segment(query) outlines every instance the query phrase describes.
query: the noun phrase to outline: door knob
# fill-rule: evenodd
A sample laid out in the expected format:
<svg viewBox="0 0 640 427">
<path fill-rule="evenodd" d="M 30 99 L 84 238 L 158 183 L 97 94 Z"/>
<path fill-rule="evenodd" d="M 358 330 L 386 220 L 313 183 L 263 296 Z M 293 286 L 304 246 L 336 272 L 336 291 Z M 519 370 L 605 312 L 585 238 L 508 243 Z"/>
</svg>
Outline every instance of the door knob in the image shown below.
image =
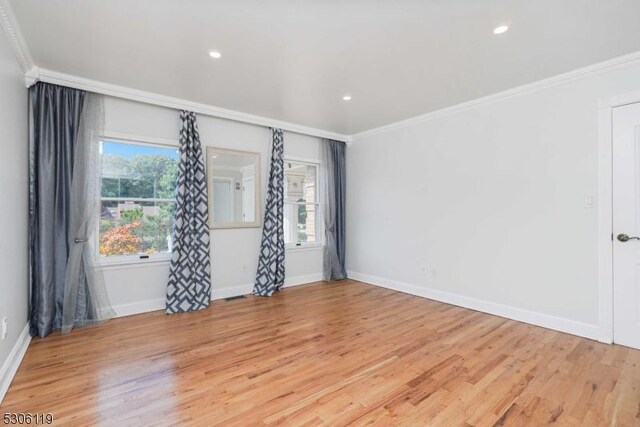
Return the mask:
<svg viewBox="0 0 640 427">
<path fill-rule="evenodd" d="M 640 240 L 640 237 L 632 236 L 628 236 L 628 235 L 624 233 L 620 233 L 622 234 L 617 235 L 617 240 L 621 242 L 626 242 L 630 240 Z"/>
</svg>

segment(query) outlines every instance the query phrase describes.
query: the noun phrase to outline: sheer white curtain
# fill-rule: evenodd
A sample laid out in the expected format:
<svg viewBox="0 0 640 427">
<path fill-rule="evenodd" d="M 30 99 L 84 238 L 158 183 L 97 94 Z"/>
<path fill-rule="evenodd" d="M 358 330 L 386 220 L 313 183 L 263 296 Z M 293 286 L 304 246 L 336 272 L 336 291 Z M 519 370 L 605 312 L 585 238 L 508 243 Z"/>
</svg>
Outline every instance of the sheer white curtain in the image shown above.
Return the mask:
<svg viewBox="0 0 640 427">
<path fill-rule="evenodd" d="M 95 266 L 98 225 L 100 213 L 99 139 L 103 132 L 104 120 L 104 100 L 102 95 L 87 93 L 85 101 L 75 150 L 71 194 L 72 205 L 68 241 L 70 252 L 66 269 L 63 308 L 62 333 L 68 333 L 76 326 L 81 326 L 109 319 L 114 316 L 106 290 L 102 271 Z"/>
</svg>

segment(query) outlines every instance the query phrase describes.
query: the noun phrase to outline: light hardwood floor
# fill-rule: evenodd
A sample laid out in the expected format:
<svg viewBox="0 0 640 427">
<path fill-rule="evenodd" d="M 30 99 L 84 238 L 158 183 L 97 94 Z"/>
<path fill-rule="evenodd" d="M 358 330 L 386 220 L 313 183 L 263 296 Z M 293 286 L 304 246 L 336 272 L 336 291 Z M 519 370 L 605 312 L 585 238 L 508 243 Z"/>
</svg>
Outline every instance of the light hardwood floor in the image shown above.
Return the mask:
<svg viewBox="0 0 640 427">
<path fill-rule="evenodd" d="M 640 425 L 640 352 L 616 345 L 609 346 L 581 338 L 352 281 L 291 287 L 270 298 L 251 297 L 230 301 L 215 301 L 209 309 L 196 313 L 167 316 L 161 312 L 116 319 L 99 326 L 77 330 L 68 336 L 55 335 L 43 340 L 34 339 L 1 407 L 0 412 L 52 412 L 58 425 L 238 425 L 361 425 L 368 424 L 417 426 L 498 425 Z"/>
</svg>

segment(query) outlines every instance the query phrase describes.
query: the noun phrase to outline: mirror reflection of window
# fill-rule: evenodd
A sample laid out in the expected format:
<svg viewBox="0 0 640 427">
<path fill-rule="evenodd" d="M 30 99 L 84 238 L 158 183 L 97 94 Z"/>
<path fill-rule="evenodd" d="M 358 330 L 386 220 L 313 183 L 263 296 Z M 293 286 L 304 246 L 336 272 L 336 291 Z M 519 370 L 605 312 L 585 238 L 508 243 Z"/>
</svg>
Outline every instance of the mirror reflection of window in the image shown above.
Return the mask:
<svg viewBox="0 0 640 427">
<path fill-rule="evenodd" d="M 291 245 L 301 245 L 321 241 L 318 231 L 319 221 L 315 221 L 319 208 L 317 187 L 318 173 L 318 164 L 286 160 L 284 173 L 285 177 L 285 193 L 284 232 L 285 243 Z"/>
<path fill-rule="evenodd" d="M 208 176 L 210 192 L 211 227 L 216 228 L 255 227 L 259 225 L 257 194 L 259 175 L 259 155 L 255 153 L 208 148 L 207 152 L 208 162 Z"/>
</svg>

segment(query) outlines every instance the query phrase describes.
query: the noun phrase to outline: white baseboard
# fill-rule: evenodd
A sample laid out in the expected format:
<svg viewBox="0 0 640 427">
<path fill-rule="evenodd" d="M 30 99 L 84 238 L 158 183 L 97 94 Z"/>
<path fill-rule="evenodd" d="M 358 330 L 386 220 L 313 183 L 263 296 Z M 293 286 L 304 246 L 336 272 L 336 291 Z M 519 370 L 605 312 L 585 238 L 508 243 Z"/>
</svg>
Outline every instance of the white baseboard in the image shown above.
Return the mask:
<svg viewBox="0 0 640 427">
<path fill-rule="evenodd" d="M 113 308 L 116 313 L 116 317 L 122 317 L 156 311 L 165 309 L 165 298 L 153 299 L 114 306 Z M 211 301 L 249 294 L 253 291 L 253 283 L 243 285 L 216 289 L 212 289 L 212 294 Z M 286 278 L 284 286 L 285 288 L 302 285 L 315 282 L 322 280 L 322 273 L 315 274 L 296 276 L 290 278 Z"/>
<path fill-rule="evenodd" d="M 2 402 L 9 387 L 21 363 L 31 340 L 31 337 L 29 333 L 29 326 L 27 323 L 4 363 L 0 369 L 0 403 Z"/>
<path fill-rule="evenodd" d="M 216 300 L 251 294 L 253 290 L 254 284 L 250 283 L 244 285 L 226 288 L 212 290 L 212 300 Z M 320 273 L 315 274 L 296 276 L 285 279 L 284 288 L 302 285 L 320 281 L 322 280 L 322 274 Z"/>
<path fill-rule="evenodd" d="M 599 330 L 599 334 L 597 340 L 600 342 L 608 344 L 613 344 L 613 326 L 609 325 L 610 326 L 606 326 L 600 325 Z"/>
<path fill-rule="evenodd" d="M 116 313 L 116 317 L 123 317 L 155 311 L 164 310 L 166 306 L 166 298 L 158 298 L 156 299 L 147 300 L 124 304 L 113 306 L 113 309 Z"/>
<path fill-rule="evenodd" d="M 212 295 L 211 299 L 212 301 L 244 295 L 250 294 L 253 289 L 253 283 L 238 286 L 216 289 L 214 288 L 212 291 Z"/>
<path fill-rule="evenodd" d="M 429 299 L 466 308 L 487 313 L 522 322 L 583 337 L 609 343 L 606 339 L 608 337 L 607 331 L 597 325 L 579 322 L 542 313 L 527 310 L 449 292 L 424 287 L 352 271 L 348 271 L 349 278 L 377 286 Z"/>
<path fill-rule="evenodd" d="M 296 286 L 322 281 L 323 277 L 322 273 L 317 273 L 313 274 L 296 276 L 289 278 L 285 278 L 284 288 Z"/>
</svg>

